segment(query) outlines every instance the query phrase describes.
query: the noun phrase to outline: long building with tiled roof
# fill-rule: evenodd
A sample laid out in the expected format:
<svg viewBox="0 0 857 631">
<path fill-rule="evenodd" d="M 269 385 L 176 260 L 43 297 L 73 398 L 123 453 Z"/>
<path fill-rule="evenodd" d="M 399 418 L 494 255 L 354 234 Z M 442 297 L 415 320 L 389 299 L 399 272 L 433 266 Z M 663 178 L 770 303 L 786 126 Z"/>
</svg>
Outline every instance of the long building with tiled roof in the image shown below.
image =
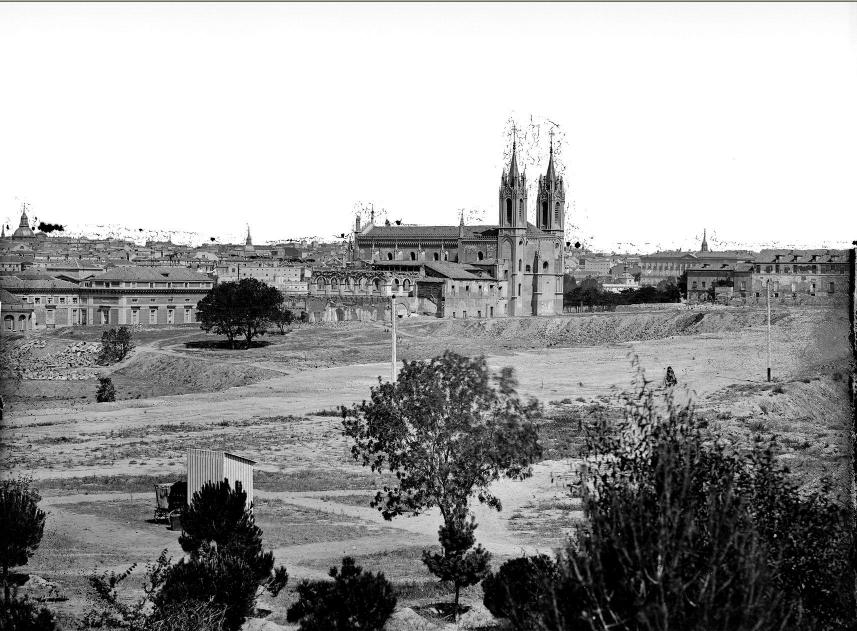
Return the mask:
<svg viewBox="0 0 857 631">
<path fill-rule="evenodd" d="M 539 177 L 536 205 L 536 225 L 528 222 L 526 174 L 520 172 L 517 165 L 516 146 L 514 140 L 509 168 L 502 173 L 498 197 L 498 223 L 491 225 L 464 225 L 463 217 L 458 225 L 375 225 L 373 214 L 368 225 L 362 225 L 359 218 L 355 222 L 353 260 L 370 264 L 409 262 L 425 265 L 424 271 L 433 269 L 437 276 L 454 279 L 452 266 L 443 273 L 443 264 L 479 265 L 483 275 L 468 280 L 490 281 L 496 291 L 491 305 L 461 311 L 487 317 L 545 315 L 561 314 L 563 309 L 563 277 L 564 265 L 565 185 L 562 177 L 556 174 L 552 145 L 546 174 Z M 458 312 L 440 305 L 437 312 L 447 317 L 459 317 Z"/>
</svg>

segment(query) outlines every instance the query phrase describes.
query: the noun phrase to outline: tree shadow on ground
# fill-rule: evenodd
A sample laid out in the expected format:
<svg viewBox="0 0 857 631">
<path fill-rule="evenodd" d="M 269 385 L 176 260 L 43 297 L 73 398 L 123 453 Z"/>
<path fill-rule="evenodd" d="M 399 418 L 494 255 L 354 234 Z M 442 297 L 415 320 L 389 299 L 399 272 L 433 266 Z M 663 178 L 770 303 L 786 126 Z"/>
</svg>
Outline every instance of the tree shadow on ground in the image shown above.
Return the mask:
<svg viewBox="0 0 857 631">
<path fill-rule="evenodd" d="M 228 340 L 203 340 L 199 341 L 190 341 L 184 343 L 185 348 L 192 349 L 221 350 L 247 350 L 248 347 L 245 341 L 240 341 L 236 340 L 234 349 L 230 344 Z M 266 340 L 253 340 L 250 345 L 249 348 L 264 348 L 272 343 Z"/>
</svg>

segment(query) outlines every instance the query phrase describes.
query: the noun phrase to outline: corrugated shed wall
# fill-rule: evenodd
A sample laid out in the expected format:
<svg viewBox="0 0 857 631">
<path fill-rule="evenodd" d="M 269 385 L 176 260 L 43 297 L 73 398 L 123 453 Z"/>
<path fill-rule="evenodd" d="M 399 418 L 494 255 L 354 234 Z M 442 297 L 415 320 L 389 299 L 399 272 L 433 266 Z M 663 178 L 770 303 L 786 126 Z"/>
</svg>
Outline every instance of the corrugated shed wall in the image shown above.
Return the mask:
<svg viewBox="0 0 857 631">
<path fill-rule="evenodd" d="M 190 504 L 194 493 L 200 490 L 205 483 L 211 481 L 221 481 L 224 477 L 224 464 L 223 452 L 197 449 L 189 449 L 187 453 L 187 503 Z"/>
<path fill-rule="evenodd" d="M 223 476 L 229 480 L 231 486 L 235 489 L 235 483 L 240 482 L 243 490 L 247 493 L 247 500 L 248 506 L 252 505 L 253 499 L 253 466 L 251 462 L 245 459 L 226 453 L 223 459 Z"/>
<path fill-rule="evenodd" d="M 247 506 L 253 505 L 253 462 L 247 459 L 220 451 L 216 451 L 197 449 L 189 449 L 187 453 L 187 503 L 190 504 L 194 493 L 198 491 L 207 482 L 218 482 L 228 478 L 231 487 L 235 488 L 235 482 L 240 482 L 242 488 L 247 494 Z"/>
</svg>

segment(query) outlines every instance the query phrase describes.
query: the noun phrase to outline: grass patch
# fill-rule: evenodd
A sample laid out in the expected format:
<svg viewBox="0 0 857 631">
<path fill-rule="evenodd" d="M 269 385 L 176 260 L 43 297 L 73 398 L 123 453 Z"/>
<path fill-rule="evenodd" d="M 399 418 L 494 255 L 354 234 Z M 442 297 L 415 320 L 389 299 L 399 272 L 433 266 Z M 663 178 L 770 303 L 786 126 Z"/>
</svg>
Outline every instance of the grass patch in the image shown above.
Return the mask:
<svg viewBox="0 0 857 631">
<path fill-rule="evenodd" d="M 62 494 L 79 493 L 123 492 L 130 493 L 149 492 L 154 493 L 154 486 L 160 483 L 173 482 L 186 479 L 183 473 L 176 472 L 172 474 L 155 476 L 151 475 L 129 476 L 110 475 L 44 479 L 35 481 L 34 485 L 39 491 L 52 490 L 64 491 Z"/>
<path fill-rule="evenodd" d="M 395 484 L 395 476 L 366 473 L 358 471 L 338 469 L 298 469 L 300 470 L 271 472 L 265 471 L 255 471 L 254 476 L 254 486 L 262 490 L 299 492 L 308 491 L 347 490 L 371 490 L 380 489 L 386 485 Z"/>
</svg>

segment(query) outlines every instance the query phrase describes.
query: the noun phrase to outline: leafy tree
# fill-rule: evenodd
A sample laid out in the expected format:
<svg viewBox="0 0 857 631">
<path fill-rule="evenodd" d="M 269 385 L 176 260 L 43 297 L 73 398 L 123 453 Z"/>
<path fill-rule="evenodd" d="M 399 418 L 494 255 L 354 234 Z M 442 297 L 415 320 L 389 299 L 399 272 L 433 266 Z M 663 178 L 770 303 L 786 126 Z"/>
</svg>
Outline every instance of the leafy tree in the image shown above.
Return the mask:
<svg viewBox="0 0 857 631">
<path fill-rule="evenodd" d="M 478 545 L 474 550 L 476 521 L 473 517 L 468 521 L 463 514 L 456 516 L 450 523 L 442 525 L 439 529 L 439 538 L 442 549 L 442 554 L 423 551 L 423 561 L 430 571 L 441 580 L 452 583 L 454 587 L 454 612 L 457 617 L 459 610 L 459 598 L 461 588 L 476 584 L 488 574 L 490 554 Z"/>
<path fill-rule="evenodd" d="M 102 345 L 99 359 L 101 363 L 106 364 L 123 360 L 135 346 L 132 333 L 128 327 L 123 325 L 118 329 L 112 328 L 102 333 L 101 344 Z"/>
<path fill-rule="evenodd" d="M 276 312 L 272 320 L 273 322 L 278 328 L 281 334 L 285 334 L 285 329 L 292 324 L 295 319 L 295 315 L 293 311 L 283 306 L 281 306 Z"/>
<path fill-rule="evenodd" d="M 287 612 L 287 621 L 292 622 L 300 621 L 300 631 L 381 631 L 395 608 L 397 600 L 392 585 L 382 573 L 364 572 L 351 557 L 344 557 L 342 563 L 341 571 L 332 566 L 329 573 L 333 581 L 303 581 L 297 586 L 298 600 Z"/>
<path fill-rule="evenodd" d="M 216 284 L 198 304 L 198 317 L 202 329 L 227 336 L 231 347 L 235 348 L 235 338 L 243 336 L 248 348 L 254 337 L 265 333 L 269 323 L 277 318 L 277 314 L 284 299 L 282 294 L 275 288 L 253 278 L 244 278 L 239 281 L 230 281 Z"/>
<path fill-rule="evenodd" d="M 99 386 L 96 393 L 96 402 L 111 402 L 115 401 L 115 388 L 110 377 L 98 377 L 99 382 Z"/>
<path fill-rule="evenodd" d="M 4 590 L 4 604 L 9 607 L 10 595 L 9 570 L 14 567 L 25 565 L 38 547 L 42 539 L 46 515 L 38 506 L 41 498 L 37 490 L 31 487 L 29 479 L 21 477 L 15 479 L 5 479 L 0 482 L 0 542 L 0 561 Z"/>
<path fill-rule="evenodd" d="M 454 555 L 462 556 L 459 546 L 469 539 L 472 545 L 472 527 L 467 534 L 463 525 L 472 496 L 498 510 L 502 503 L 489 490 L 490 485 L 502 476 L 521 480 L 531 475 L 531 465 L 542 454 L 536 423 L 542 411 L 534 399 L 525 402 L 518 395 L 512 369 L 508 367 L 492 377 L 484 358 L 469 358 L 449 352 L 428 361 L 405 362 L 395 383 L 381 382 L 371 389 L 370 400 L 343 412 L 344 433 L 353 440 L 352 455 L 374 471 L 388 470 L 397 477 L 399 485 L 379 491 L 372 503 L 387 520 L 405 513 L 415 514 L 437 506 L 443 519 L 442 540 L 446 532 L 451 568 Z M 478 555 L 459 567 L 464 570 Z M 443 564 L 436 562 L 434 566 L 440 570 Z"/>
</svg>

